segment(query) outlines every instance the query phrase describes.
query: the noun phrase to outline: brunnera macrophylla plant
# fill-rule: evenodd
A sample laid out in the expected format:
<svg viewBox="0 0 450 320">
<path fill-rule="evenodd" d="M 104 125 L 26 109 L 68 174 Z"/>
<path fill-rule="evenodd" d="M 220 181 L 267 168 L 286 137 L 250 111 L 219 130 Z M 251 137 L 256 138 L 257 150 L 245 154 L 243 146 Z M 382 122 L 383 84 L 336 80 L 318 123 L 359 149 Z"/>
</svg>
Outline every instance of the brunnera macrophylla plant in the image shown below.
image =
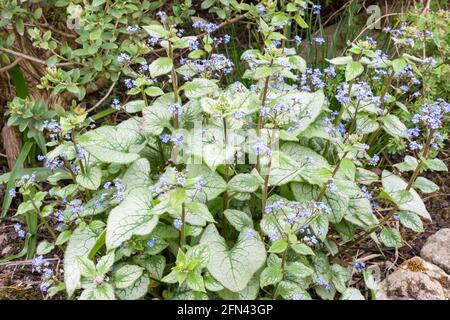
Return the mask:
<svg viewBox="0 0 450 320">
<path fill-rule="evenodd" d="M 363 275 L 368 289 L 376 294 L 376 283 L 357 256 L 345 261 L 344 257 L 361 241 L 369 240 L 388 247 L 399 247 L 402 243 L 400 226 L 419 232 L 423 231 L 422 220 L 431 218 L 418 192 L 435 192 L 440 187 L 421 175 L 425 171 L 447 171 L 445 163 L 434 156 L 443 143 L 442 128 L 449 117 L 450 105 L 442 99 L 426 101 L 414 112 L 409 111 L 409 88 L 421 84 L 419 68 L 430 63 L 430 59 L 405 54 L 391 59 L 371 38 L 354 41 L 342 56 L 330 59 L 326 68 L 310 68 L 297 52 L 298 38 L 289 39 L 284 31 L 290 15 L 271 15 L 260 9 L 259 26 L 263 44 L 259 49 L 249 48 L 240 57 L 247 67 L 243 77 L 250 85 L 239 82 L 224 85 L 223 79 L 233 72 L 234 64 L 217 50 L 220 43 L 229 42 L 229 37 L 218 38 L 213 35 L 219 26 L 202 20 L 195 21 L 192 26 L 200 36 L 184 36 L 174 19 L 161 12 L 158 21 L 137 27 L 147 32 L 150 48 L 161 47 L 163 53 L 149 64 L 145 58 L 146 50 L 120 53 L 115 60 L 123 65 L 124 83 L 131 99 L 124 103 L 114 98 L 112 105 L 127 111 L 129 118 L 117 124 L 98 125 L 85 113 L 72 113 L 44 122 L 50 152 L 38 158 L 51 173 L 45 180 L 52 187 L 44 189 L 35 176 L 22 177 L 9 194 L 24 197 L 17 213 L 36 227 L 27 234 L 18 226 L 22 236 L 35 239 L 39 220 L 48 230 L 54 241 L 39 244 L 34 266 L 45 273 L 42 290 L 52 295 L 64 289 L 68 296 L 83 299 L 139 299 L 149 294 L 157 299 L 310 299 L 317 296 L 323 299 L 364 299 L 359 290 L 348 285 L 352 277 L 352 268 Z M 64 282 L 60 283 L 47 271 L 41 255 L 52 251 L 55 245 L 64 250 Z M 386 140 L 406 148 L 404 160 L 378 171 L 372 169 L 382 161 Z M 175 54 L 177 48 L 188 52 L 182 58 Z M 55 230 L 48 222 L 55 219 L 59 222 Z M 332 109 L 331 100 L 337 101 L 339 109 Z"/>
</svg>

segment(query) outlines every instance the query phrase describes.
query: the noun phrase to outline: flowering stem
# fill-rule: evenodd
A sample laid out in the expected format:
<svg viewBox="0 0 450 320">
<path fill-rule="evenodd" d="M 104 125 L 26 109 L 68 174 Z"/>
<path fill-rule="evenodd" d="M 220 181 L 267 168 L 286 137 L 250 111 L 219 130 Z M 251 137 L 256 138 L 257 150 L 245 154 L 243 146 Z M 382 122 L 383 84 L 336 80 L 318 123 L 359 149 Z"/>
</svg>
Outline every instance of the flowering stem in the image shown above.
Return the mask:
<svg viewBox="0 0 450 320">
<path fill-rule="evenodd" d="M 186 245 L 185 227 L 185 214 L 186 216 L 185 208 L 185 204 L 183 201 L 182 205 L 181 209 L 182 209 L 181 219 L 182 223 L 180 230 L 180 246 L 183 247 Z"/>
<path fill-rule="evenodd" d="M 264 178 L 264 182 L 262 198 L 262 212 L 264 212 L 266 205 L 268 194 L 268 186 L 270 174 L 270 171 L 272 163 L 272 158 L 270 155 L 269 160 L 267 166 L 267 173 Z"/>
<path fill-rule="evenodd" d="M 224 136 L 225 150 L 225 155 L 228 144 L 227 127 L 226 119 L 227 118 L 223 117 Z M 229 173 L 229 164 L 227 163 L 227 159 L 225 159 L 224 168 L 224 177 L 226 182 L 228 183 Z M 224 211 L 228 209 L 228 193 L 225 189 L 225 191 L 223 195 L 223 209 Z"/>
<path fill-rule="evenodd" d="M 264 107 L 267 98 L 268 88 L 270 80 L 270 75 L 266 77 L 263 89 L 260 96 L 261 103 L 261 107 Z M 261 113 L 260 111 L 258 118 L 257 134 L 259 138 L 260 137 L 261 129 L 262 129 L 264 124 L 263 121 L 263 116 L 262 118 Z M 259 162 L 260 158 L 259 155 L 257 155 L 256 162 L 256 166 L 257 170 L 259 166 Z M 273 59 L 272 59 L 269 65 L 270 68 L 273 64 Z"/>
<path fill-rule="evenodd" d="M 349 151 L 346 151 L 343 156 L 341 160 L 336 164 L 336 166 L 333 171 L 331 176 L 328 181 L 334 178 L 334 177 L 337 173 L 340 167 L 342 160 L 345 159 Z M 326 191 L 327 187 L 327 183 L 324 185 L 316 198 L 316 201 L 320 201 L 324 195 Z"/>
<path fill-rule="evenodd" d="M 77 145 L 75 141 L 75 131 L 76 130 L 72 129 L 72 135 L 71 133 L 72 141 L 72 142 L 74 146 L 75 151 L 77 155 L 77 159 L 78 158 L 79 150 Z M 85 168 L 83 164 L 82 159 L 79 159 L 79 162 L 81 170 L 81 171 L 84 175 L 86 172 Z"/>
<path fill-rule="evenodd" d="M 52 237 L 55 242 L 57 239 L 56 235 L 55 234 L 51 227 L 45 219 L 45 218 L 41 216 L 39 208 L 37 206 L 32 198 L 30 198 L 30 200 L 34 209 L 35 209 L 36 213 L 40 218 L 42 222 Z"/>
<path fill-rule="evenodd" d="M 168 41 L 169 45 L 168 44 L 169 57 L 172 61 L 172 68 L 171 73 L 172 85 L 174 93 L 174 102 L 178 109 L 178 100 L 179 102 L 178 93 L 178 86 L 177 75 L 175 69 L 175 65 L 173 51 L 172 45 L 170 41 Z M 179 128 L 179 115 L 177 111 L 174 115 L 174 128 L 177 129 Z"/>
<path fill-rule="evenodd" d="M 375 231 L 380 228 L 384 225 L 396 214 L 398 210 L 398 206 L 394 204 L 394 207 L 379 223 L 363 233 L 362 235 L 344 245 L 338 252 L 335 256 L 338 256 L 346 252 L 350 249 L 355 245 L 359 243 L 369 236 Z M 432 139 L 433 135 L 433 130 L 430 130 L 424 147 L 423 156 L 414 171 L 405 189 L 407 191 L 409 191 L 417 178 L 423 165 L 429 154 Z"/>
<path fill-rule="evenodd" d="M 284 273 L 284 268 L 285 268 L 287 252 L 288 251 L 287 249 L 283 252 L 281 265 L 282 273 L 283 275 Z M 272 300 L 275 300 L 278 291 L 279 285 L 280 282 L 279 281 L 275 287 L 272 297 Z"/>
</svg>

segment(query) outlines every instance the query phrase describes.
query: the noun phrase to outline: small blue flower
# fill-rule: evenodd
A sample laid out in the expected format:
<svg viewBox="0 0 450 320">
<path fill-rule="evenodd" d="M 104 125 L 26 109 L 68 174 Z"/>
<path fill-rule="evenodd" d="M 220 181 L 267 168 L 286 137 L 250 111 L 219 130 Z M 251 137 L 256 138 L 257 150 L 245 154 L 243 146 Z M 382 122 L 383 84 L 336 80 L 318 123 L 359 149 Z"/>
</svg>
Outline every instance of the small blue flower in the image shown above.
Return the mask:
<svg viewBox="0 0 450 320">
<path fill-rule="evenodd" d="M 126 62 L 131 60 L 131 56 L 125 53 L 121 53 L 117 59 L 117 61 L 121 63 Z"/>
<path fill-rule="evenodd" d="M 12 198 L 16 197 L 17 193 L 15 188 L 13 188 L 9 190 L 9 194 L 11 198 Z"/>
<path fill-rule="evenodd" d="M 357 271 L 358 273 L 362 273 L 363 272 L 365 267 L 366 267 L 366 263 L 365 262 L 361 262 L 355 261 L 353 264 L 353 265 Z"/>
<path fill-rule="evenodd" d="M 272 241 L 273 242 L 279 239 L 280 239 L 280 237 L 279 233 L 275 232 L 276 231 L 272 231 L 268 234 L 270 241 Z"/>
<path fill-rule="evenodd" d="M 154 236 L 152 239 L 147 242 L 147 245 L 151 248 L 154 246 L 157 240 L 156 236 L 155 238 Z"/>
<path fill-rule="evenodd" d="M 171 137 L 171 135 L 169 134 L 163 134 L 159 136 L 160 140 L 164 143 L 168 143 L 170 141 Z"/>
<path fill-rule="evenodd" d="M 195 190 L 199 191 L 202 190 L 203 186 L 206 184 L 206 180 L 203 178 L 201 178 L 194 186 Z"/>
<path fill-rule="evenodd" d="M 176 219 L 175 221 L 174 219 L 174 224 L 175 228 L 180 229 L 181 229 L 181 228 L 183 225 L 183 223 L 181 219 Z"/>
<path fill-rule="evenodd" d="M 320 45 L 325 43 L 325 39 L 322 37 L 317 37 L 312 39 L 317 43 L 320 44 Z"/>
</svg>

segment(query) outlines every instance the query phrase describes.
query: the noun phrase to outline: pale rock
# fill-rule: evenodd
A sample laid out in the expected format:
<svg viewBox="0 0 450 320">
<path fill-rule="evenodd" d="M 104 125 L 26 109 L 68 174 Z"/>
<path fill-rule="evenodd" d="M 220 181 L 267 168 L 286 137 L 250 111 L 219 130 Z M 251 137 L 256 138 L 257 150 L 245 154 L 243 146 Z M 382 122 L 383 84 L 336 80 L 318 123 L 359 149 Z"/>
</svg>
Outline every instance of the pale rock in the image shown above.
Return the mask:
<svg viewBox="0 0 450 320">
<path fill-rule="evenodd" d="M 427 262 L 419 257 L 414 257 L 400 264 L 397 270 L 391 274 L 379 284 L 379 288 L 377 295 L 377 300 L 446 300 L 450 298 L 450 276 L 445 273 L 442 269 L 432 264 Z"/>
<path fill-rule="evenodd" d="M 421 250 L 421 257 L 426 260 L 442 268 L 445 272 L 450 273 L 450 228 L 443 228 L 428 238 L 425 244 Z"/>
</svg>

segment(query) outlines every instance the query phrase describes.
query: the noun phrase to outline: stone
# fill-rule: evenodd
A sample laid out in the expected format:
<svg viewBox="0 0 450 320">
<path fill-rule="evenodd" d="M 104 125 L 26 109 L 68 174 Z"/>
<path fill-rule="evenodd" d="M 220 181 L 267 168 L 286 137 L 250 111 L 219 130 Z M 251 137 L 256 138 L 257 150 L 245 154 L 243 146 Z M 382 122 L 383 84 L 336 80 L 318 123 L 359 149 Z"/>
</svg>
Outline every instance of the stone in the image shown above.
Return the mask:
<svg viewBox="0 0 450 320">
<path fill-rule="evenodd" d="M 442 268 L 445 272 L 450 273 L 450 228 L 443 228 L 427 239 L 424 245 L 421 250 L 421 257 L 426 260 Z"/>
<path fill-rule="evenodd" d="M 450 276 L 446 274 L 443 270 L 419 257 L 414 257 L 402 263 L 392 274 L 391 274 L 379 284 L 379 288 L 377 295 L 377 300 L 446 300 L 450 298 Z"/>
</svg>

